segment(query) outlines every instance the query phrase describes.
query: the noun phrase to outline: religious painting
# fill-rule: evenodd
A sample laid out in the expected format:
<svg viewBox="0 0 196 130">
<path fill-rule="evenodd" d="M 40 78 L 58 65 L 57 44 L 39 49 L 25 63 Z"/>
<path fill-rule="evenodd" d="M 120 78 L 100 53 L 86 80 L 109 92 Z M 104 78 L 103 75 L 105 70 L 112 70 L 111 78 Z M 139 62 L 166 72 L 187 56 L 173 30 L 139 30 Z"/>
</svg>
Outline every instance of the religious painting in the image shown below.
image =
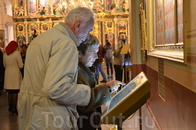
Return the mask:
<svg viewBox="0 0 196 130">
<path fill-rule="evenodd" d="M 112 0 L 105 0 L 105 10 L 107 11 L 111 11 L 112 9 L 112 4 L 113 4 Z"/>
<path fill-rule="evenodd" d="M 156 45 L 164 44 L 163 43 L 163 39 L 162 41 L 163 33 L 163 23 L 162 19 L 163 15 L 162 17 L 163 12 L 162 8 L 163 4 L 162 2 L 164 1 L 160 0 L 157 0 L 155 4 L 156 10 L 156 17 L 155 21 L 156 25 Z"/>
<path fill-rule="evenodd" d="M 32 31 L 37 30 L 37 26 L 34 22 L 34 24 L 30 24 L 29 26 L 29 30 Z"/>
<path fill-rule="evenodd" d="M 24 26 L 22 25 L 18 25 L 18 31 L 20 31 L 20 32 L 24 30 Z"/>
<path fill-rule="evenodd" d="M 125 12 L 125 0 L 119 0 L 118 3 L 117 9 L 116 12 Z"/>
<path fill-rule="evenodd" d="M 113 25 L 111 21 L 107 22 L 107 28 L 112 28 Z"/>
<path fill-rule="evenodd" d="M 4 30 L 0 30 L 0 48 L 4 48 L 5 46 L 5 42 L 4 44 L 5 40 L 5 37 Z"/>
<path fill-rule="evenodd" d="M 61 0 L 54 0 L 54 4 L 58 4 L 60 1 Z"/>
<path fill-rule="evenodd" d="M 43 23 L 41 23 L 41 31 L 42 33 L 48 30 L 49 28 L 49 24 L 45 22 Z"/>
<path fill-rule="evenodd" d="M 18 0 L 18 7 L 24 6 L 24 0 Z"/>
<path fill-rule="evenodd" d="M 28 13 L 29 15 L 33 15 L 37 10 L 36 5 L 36 1 L 34 0 L 28 0 Z"/>
<path fill-rule="evenodd" d="M 178 43 L 182 43 L 183 41 L 183 0 L 177 0 L 177 31 L 178 35 L 176 36 L 178 36 L 177 41 Z"/>
<path fill-rule="evenodd" d="M 147 1 L 147 11 L 146 9 L 147 15 L 146 14 L 147 20 L 146 18 L 147 22 L 146 21 L 147 27 L 147 33 L 148 51 L 148 55 L 152 56 L 159 57 L 166 59 L 171 60 L 182 63 L 186 61 L 184 51 L 183 34 L 184 36 L 183 19 L 186 16 L 183 16 L 184 12 L 183 11 L 184 5 L 183 0 L 157 0 L 155 1 Z"/>
<path fill-rule="evenodd" d="M 175 5 L 174 0 L 165 0 L 164 3 L 164 19 L 165 27 L 164 25 L 165 29 L 165 44 L 174 43 L 175 43 L 175 23 L 174 10 L 175 8 L 174 7 Z"/>
</svg>

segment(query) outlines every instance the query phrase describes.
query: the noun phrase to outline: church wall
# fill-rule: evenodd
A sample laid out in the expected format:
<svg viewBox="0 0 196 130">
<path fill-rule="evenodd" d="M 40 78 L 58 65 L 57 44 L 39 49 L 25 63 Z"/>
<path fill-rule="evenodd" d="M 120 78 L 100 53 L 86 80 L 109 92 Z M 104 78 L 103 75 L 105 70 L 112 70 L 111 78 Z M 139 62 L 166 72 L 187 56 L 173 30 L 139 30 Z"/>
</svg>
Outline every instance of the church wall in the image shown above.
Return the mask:
<svg viewBox="0 0 196 130">
<path fill-rule="evenodd" d="M 131 72 L 132 79 L 143 70 L 151 83 L 151 96 L 146 104 L 153 117 L 154 117 L 157 123 L 159 130 L 191 130 L 196 129 L 195 121 L 196 119 L 196 113 L 195 111 L 196 107 L 195 103 L 196 93 L 196 76 L 195 55 L 195 39 L 195 25 L 193 28 L 195 17 L 192 21 L 188 20 L 187 24 L 190 30 L 185 30 L 187 34 L 187 37 L 185 37 L 185 55 L 188 54 L 188 56 L 184 58 L 184 62 L 180 62 L 172 60 L 166 59 L 163 57 L 159 57 L 147 55 L 141 46 L 142 42 L 142 38 L 140 36 L 141 43 L 136 42 L 139 38 L 134 34 L 135 39 L 130 38 L 130 43 L 134 44 L 132 46 L 134 50 L 140 47 L 141 51 L 142 52 L 132 53 L 133 66 Z M 154 44 L 153 37 L 154 33 L 152 28 L 149 33 L 153 33 L 148 40 L 147 38 L 147 43 Z M 185 14 L 192 14 L 190 9 L 194 9 L 194 4 L 189 1 L 188 3 L 190 8 L 188 8 L 188 13 L 186 12 Z M 141 28 L 136 28 L 136 30 L 142 31 Z M 137 15 L 135 15 L 135 18 L 140 17 Z M 136 8 L 133 4 L 131 7 Z M 195 16 L 189 16 L 190 18 Z M 139 22 L 134 24 L 140 24 Z M 190 31 L 192 27 L 193 31 Z M 142 62 L 138 62 L 141 60 Z M 152 48 L 148 49 L 151 50 Z"/>
<path fill-rule="evenodd" d="M 164 101 L 163 99 L 159 94 L 159 85 L 158 58 L 148 57 L 149 60 L 148 60 L 146 68 L 147 76 L 151 83 L 151 96 L 148 103 L 150 109 L 151 109 L 152 113 L 155 117 L 161 129 L 166 130 L 188 130 L 195 129 L 196 127 L 195 123 L 194 123 L 196 119 L 196 111 L 195 113 L 196 105 L 194 100 L 196 97 L 196 93 L 189 89 L 190 87 L 194 87 L 195 85 L 195 73 L 190 71 L 189 71 L 192 67 L 194 72 L 195 67 L 191 66 L 188 66 L 181 64 L 174 63 L 170 61 L 165 60 L 164 63 L 164 84 L 165 88 Z"/>
</svg>

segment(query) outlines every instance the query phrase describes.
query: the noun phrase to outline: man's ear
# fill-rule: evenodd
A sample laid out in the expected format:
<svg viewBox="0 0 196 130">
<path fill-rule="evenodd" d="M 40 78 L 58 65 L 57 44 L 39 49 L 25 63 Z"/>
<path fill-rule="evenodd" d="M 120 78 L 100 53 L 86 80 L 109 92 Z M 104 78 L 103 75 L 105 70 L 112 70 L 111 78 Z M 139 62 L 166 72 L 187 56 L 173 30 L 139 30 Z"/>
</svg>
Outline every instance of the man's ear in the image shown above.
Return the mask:
<svg viewBox="0 0 196 130">
<path fill-rule="evenodd" d="M 78 20 L 78 22 L 77 20 L 75 26 L 77 32 L 81 26 L 81 21 Z"/>
</svg>

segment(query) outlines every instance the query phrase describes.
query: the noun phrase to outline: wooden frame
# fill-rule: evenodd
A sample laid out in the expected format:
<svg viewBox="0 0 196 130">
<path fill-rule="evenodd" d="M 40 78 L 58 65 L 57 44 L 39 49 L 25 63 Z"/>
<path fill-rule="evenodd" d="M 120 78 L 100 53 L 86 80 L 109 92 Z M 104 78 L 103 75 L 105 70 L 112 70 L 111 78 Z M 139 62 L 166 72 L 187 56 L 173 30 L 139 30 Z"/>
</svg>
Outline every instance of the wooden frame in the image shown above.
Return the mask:
<svg viewBox="0 0 196 130">
<path fill-rule="evenodd" d="M 184 63 L 184 51 L 183 47 L 184 45 L 182 35 L 183 37 L 183 25 L 182 21 L 183 15 L 182 17 L 183 7 L 182 0 L 160 0 L 154 1 L 148 0 L 147 3 L 147 33 L 148 55 L 175 61 Z M 177 21 L 178 15 L 180 20 L 178 20 Z M 180 4 L 176 5 L 178 4 L 176 3 L 182 3 Z M 171 21 L 166 21 L 169 20 Z"/>
<path fill-rule="evenodd" d="M 28 0 L 28 7 L 27 5 L 28 11 L 28 15 L 34 15 L 35 12 L 36 14 L 37 8 L 37 1 L 35 0 Z"/>
<path fill-rule="evenodd" d="M 5 35 L 4 30 L 0 30 L 0 48 L 4 48 L 5 46 Z"/>
</svg>

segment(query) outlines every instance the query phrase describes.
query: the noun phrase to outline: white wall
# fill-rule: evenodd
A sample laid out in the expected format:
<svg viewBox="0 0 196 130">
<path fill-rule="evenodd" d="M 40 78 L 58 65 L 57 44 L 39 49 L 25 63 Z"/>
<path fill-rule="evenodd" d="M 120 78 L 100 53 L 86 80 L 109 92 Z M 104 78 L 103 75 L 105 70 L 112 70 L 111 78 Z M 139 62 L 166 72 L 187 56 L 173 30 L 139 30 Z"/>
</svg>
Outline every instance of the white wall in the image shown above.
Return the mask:
<svg viewBox="0 0 196 130">
<path fill-rule="evenodd" d="M 0 29 L 5 31 L 5 25 L 9 26 L 8 27 L 8 42 L 12 40 L 14 40 L 14 36 L 13 25 L 12 10 L 12 7 L 14 0 L 0 0 Z M 6 6 L 6 10 L 7 14 L 5 14 L 4 9 L 4 3 Z M 6 44 L 5 46 L 7 46 Z"/>
</svg>

